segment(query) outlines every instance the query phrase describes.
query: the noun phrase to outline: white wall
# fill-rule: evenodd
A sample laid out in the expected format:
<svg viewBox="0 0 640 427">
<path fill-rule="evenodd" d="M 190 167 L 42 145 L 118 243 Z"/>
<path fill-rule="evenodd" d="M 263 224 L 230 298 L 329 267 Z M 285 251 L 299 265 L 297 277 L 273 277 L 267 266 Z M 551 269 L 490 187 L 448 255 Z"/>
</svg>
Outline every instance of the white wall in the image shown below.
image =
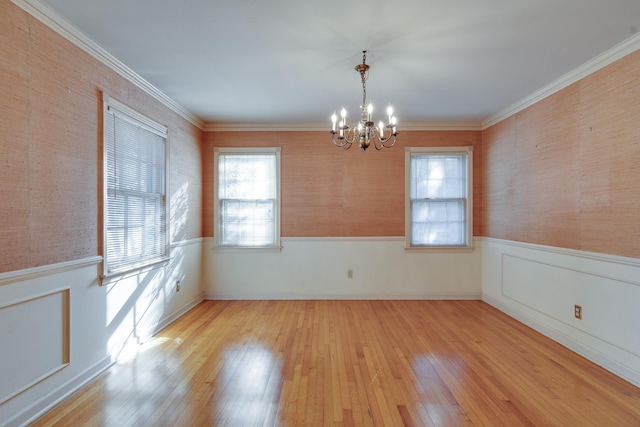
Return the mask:
<svg viewBox="0 0 640 427">
<path fill-rule="evenodd" d="M 65 263 L 0 274 L 0 426 L 22 425 L 43 412 L 111 365 L 132 344 L 139 343 L 198 303 L 203 299 L 201 274 L 202 238 L 172 246 L 170 262 L 166 265 L 101 286 L 98 280 L 100 257 L 96 257 Z M 181 291 L 176 293 L 175 280 L 181 280 Z"/>
<path fill-rule="evenodd" d="M 640 386 L 640 260 L 487 238 L 483 238 L 481 243 L 483 256 L 483 300 L 636 385 Z M 582 305 L 582 321 L 574 318 L 574 305 Z"/>
<path fill-rule="evenodd" d="M 468 252 L 407 252 L 404 248 L 404 238 L 382 238 L 282 238 L 282 252 L 224 252 L 213 249 L 213 239 L 205 239 L 203 274 L 205 298 L 211 299 L 481 299 L 481 254 L 479 250 Z M 347 278 L 347 271 L 353 269 L 353 278 Z"/>
</svg>

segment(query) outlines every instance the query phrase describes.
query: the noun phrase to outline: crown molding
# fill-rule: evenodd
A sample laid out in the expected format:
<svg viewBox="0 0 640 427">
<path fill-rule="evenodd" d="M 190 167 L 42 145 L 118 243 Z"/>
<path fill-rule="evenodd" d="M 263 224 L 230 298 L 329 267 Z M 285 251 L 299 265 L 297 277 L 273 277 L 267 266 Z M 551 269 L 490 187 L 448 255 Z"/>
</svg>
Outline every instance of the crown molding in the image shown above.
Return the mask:
<svg viewBox="0 0 640 427">
<path fill-rule="evenodd" d="M 11 0 L 14 4 L 21 8 L 60 35 L 89 54 L 144 91 L 183 118 L 200 129 L 204 129 L 204 122 L 184 108 L 103 48 L 75 27 L 68 21 L 48 6 L 38 0 Z"/>
<path fill-rule="evenodd" d="M 313 123 L 282 123 L 278 124 L 260 123 L 206 123 L 180 105 L 77 29 L 70 22 L 39 0 L 11 0 L 14 4 L 21 8 L 60 35 L 92 56 L 141 89 L 183 118 L 200 129 L 206 131 L 327 131 L 328 127 L 323 124 Z M 484 130 L 542 100 L 589 75 L 640 49 L 640 32 L 631 37 L 519 101 L 480 122 L 432 122 L 399 124 L 400 131 L 469 131 Z"/>
<path fill-rule="evenodd" d="M 640 49 L 640 33 L 638 33 L 564 75 L 518 102 L 482 121 L 482 131 L 540 101 L 576 82 L 626 56 Z"/>
<path fill-rule="evenodd" d="M 211 122 L 204 125 L 204 131 L 268 131 L 328 131 L 330 127 L 315 123 L 307 123 L 303 122 L 297 123 L 251 123 L 229 122 Z"/>
<path fill-rule="evenodd" d="M 213 122 L 204 124 L 204 131 L 226 132 L 239 131 L 263 131 L 267 132 L 272 131 L 314 131 L 329 132 L 329 127 L 330 123 L 318 124 L 320 123 L 221 123 L 217 123 Z M 400 123 L 398 126 L 400 132 L 407 131 L 478 131 L 482 130 L 482 124 L 479 122 L 429 122 L 421 123 L 415 122 L 413 123 Z"/>
<path fill-rule="evenodd" d="M 407 131 L 478 131 L 482 130 L 482 124 L 479 122 L 410 122 L 406 123 L 402 123 L 400 130 Z"/>
</svg>

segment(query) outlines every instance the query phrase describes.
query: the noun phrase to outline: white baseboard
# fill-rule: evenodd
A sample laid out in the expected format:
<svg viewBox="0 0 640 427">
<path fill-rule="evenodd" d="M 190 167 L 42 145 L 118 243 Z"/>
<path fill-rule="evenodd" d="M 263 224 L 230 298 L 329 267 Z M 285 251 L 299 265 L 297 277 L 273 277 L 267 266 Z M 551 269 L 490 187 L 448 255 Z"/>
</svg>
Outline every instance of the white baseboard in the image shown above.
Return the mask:
<svg viewBox="0 0 640 427">
<path fill-rule="evenodd" d="M 112 366 L 114 362 L 109 357 L 105 357 L 88 369 L 78 375 L 52 392 L 35 401 L 21 411 L 5 421 L 0 426 L 2 427 L 25 426 L 32 422 L 85 385 Z"/>
<path fill-rule="evenodd" d="M 640 388 L 640 372 L 635 371 L 609 358 L 598 351 L 553 328 L 525 315 L 514 308 L 494 298 L 487 295 L 483 295 L 482 300 L 515 319 L 580 355 L 615 374 L 634 385 Z"/>
<path fill-rule="evenodd" d="M 369 293 L 347 294 L 309 294 L 275 293 L 248 294 L 240 293 L 206 293 L 204 296 L 205 300 L 480 300 L 482 296 L 480 293 Z"/>
<path fill-rule="evenodd" d="M 198 296 L 182 306 L 169 315 L 160 320 L 160 321 L 154 330 L 153 335 L 158 333 L 172 323 L 177 320 L 189 311 L 200 303 L 205 300 L 204 294 L 199 294 Z"/>
</svg>

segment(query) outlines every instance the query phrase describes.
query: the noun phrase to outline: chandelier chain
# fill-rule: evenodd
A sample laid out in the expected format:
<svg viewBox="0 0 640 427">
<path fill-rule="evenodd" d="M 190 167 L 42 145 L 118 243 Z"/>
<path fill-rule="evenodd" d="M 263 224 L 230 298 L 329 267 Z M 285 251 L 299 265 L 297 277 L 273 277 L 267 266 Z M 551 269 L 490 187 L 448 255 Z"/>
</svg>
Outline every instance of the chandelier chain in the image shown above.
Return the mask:
<svg viewBox="0 0 640 427">
<path fill-rule="evenodd" d="M 361 79 L 363 91 L 362 106 L 362 108 L 366 108 L 366 82 L 365 71 L 361 71 Z"/>
<path fill-rule="evenodd" d="M 366 51 L 363 51 L 363 66 L 360 70 L 362 87 L 363 87 L 363 92 L 362 107 L 360 108 L 365 108 L 366 106 L 366 83 L 367 77 L 368 67 L 365 66 L 366 62 Z"/>
</svg>

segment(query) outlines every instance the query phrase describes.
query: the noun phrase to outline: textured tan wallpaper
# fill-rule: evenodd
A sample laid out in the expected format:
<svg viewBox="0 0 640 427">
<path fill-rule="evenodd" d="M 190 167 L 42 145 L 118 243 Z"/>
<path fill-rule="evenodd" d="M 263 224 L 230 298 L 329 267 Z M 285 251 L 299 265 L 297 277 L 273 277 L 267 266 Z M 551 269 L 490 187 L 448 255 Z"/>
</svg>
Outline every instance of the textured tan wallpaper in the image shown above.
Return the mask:
<svg viewBox="0 0 640 427">
<path fill-rule="evenodd" d="M 484 172 L 484 236 L 631 257 L 640 258 L 640 52 L 635 52 L 492 127 L 483 132 Z"/>
<path fill-rule="evenodd" d="M 117 74 L 51 30 L 7 0 L 0 0 L 0 165 L 0 272 L 10 271 L 93 256 L 100 254 L 102 131 L 102 91 L 170 128 L 171 152 L 171 192 L 178 205 L 172 202 L 171 211 L 175 221 L 172 231 L 173 241 L 202 237 L 201 216 L 202 173 L 201 152 L 202 132 Z"/>
<path fill-rule="evenodd" d="M 327 132 L 202 132 L 123 78 L 58 35 L 7 0 L 0 0 L 0 225 L 0 273 L 100 254 L 101 188 L 101 91 L 105 92 L 170 128 L 170 185 L 172 242 L 213 235 L 213 146 L 282 146 L 282 233 L 283 237 L 346 236 L 402 236 L 404 232 L 404 146 L 474 145 L 474 234 L 631 257 L 640 257 L 640 63 L 639 51 L 484 131 L 402 131 L 396 147 L 381 152 L 353 150 L 345 152 L 332 145 Z"/>
<path fill-rule="evenodd" d="M 481 136 L 480 131 L 407 131 L 401 132 L 396 146 L 379 152 L 372 148 L 364 152 L 355 147 L 345 152 L 332 144 L 328 132 L 205 132 L 204 187 L 204 201 L 203 220 L 205 236 L 213 236 L 213 147 L 282 146 L 282 237 L 349 237 L 372 236 L 404 236 L 404 146 L 474 146 L 474 197 L 477 203 L 474 207 L 474 235 L 481 235 L 482 198 L 481 193 L 482 156 L 480 144 Z"/>
</svg>

